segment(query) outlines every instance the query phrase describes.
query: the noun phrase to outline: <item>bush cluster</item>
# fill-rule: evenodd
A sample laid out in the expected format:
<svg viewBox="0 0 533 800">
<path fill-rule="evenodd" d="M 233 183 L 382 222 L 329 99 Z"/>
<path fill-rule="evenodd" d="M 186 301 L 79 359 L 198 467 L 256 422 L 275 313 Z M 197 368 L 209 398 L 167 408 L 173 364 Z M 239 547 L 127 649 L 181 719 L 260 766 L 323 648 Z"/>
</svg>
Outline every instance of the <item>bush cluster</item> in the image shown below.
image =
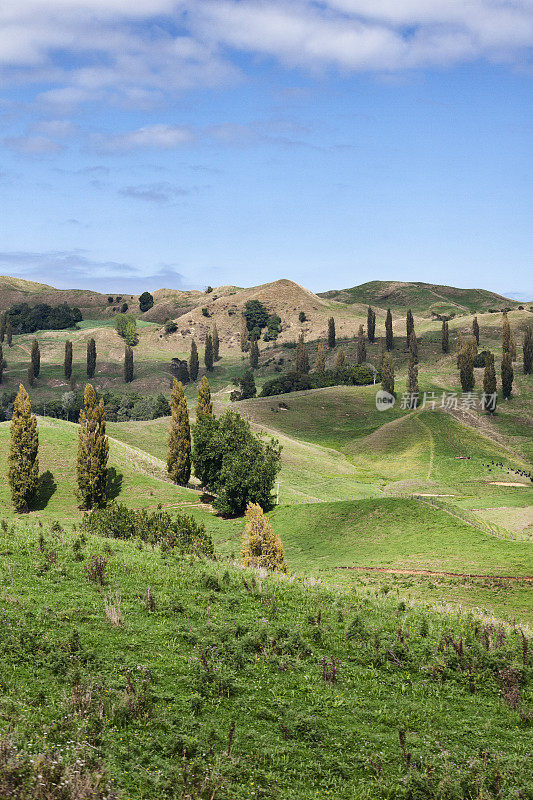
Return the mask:
<svg viewBox="0 0 533 800">
<path fill-rule="evenodd" d="M 39 304 L 31 307 L 26 303 L 19 303 L 10 307 L 7 313 L 11 323 L 13 334 L 19 334 L 32 333 L 38 330 L 59 330 L 73 327 L 83 319 L 80 309 L 76 307 L 70 307 L 66 304 L 59 305 L 54 307 L 47 304 Z"/>
<path fill-rule="evenodd" d="M 127 540 L 138 539 L 153 545 L 157 544 L 167 549 L 175 549 L 182 553 L 191 553 L 209 556 L 214 556 L 213 543 L 203 524 L 199 524 L 190 516 L 183 514 L 171 515 L 160 510 L 153 512 L 131 509 L 121 503 L 114 503 L 103 509 L 96 509 L 84 518 L 83 527 L 87 532 L 107 537 Z"/>
<path fill-rule="evenodd" d="M 363 366 L 352 366 L 334 370 L 327 370 L 323 373 L 302 374 L 297 372 L 290 372 L 266 382 L 261 390 L 261 396 L 265 397 L 288 393 L 296 391 L 340 385 L 368 385 L 374 383 L 374 374 L 372 370 Z M 377 372 L 376 381 L 380 380 L 381 376 Z"/>
</svg>

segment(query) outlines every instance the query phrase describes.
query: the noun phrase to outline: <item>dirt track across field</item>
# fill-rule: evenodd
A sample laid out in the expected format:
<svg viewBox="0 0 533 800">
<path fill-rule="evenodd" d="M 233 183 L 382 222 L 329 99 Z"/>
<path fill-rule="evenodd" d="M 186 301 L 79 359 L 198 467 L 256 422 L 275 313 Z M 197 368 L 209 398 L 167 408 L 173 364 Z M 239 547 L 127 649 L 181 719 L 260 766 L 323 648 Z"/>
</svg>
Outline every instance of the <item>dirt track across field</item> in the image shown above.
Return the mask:
<svg viewBox="0 0 533 800">
<path fill-rule="evenodd" d="M 427 570 L 405 569 L 399 569 L 378 567 L 339 566 L 331 568 L 335 570 L 341 570 L 365 572 L 375 572 L 388 574 L 407 575 L 415 575 L 439 577 L 478 578 L 483 579 L 506 580 L 516 582 L 522 581 L 529 582 L 533 582 L 533 576 L 520 576 L 498 575 L 463 573 L 443 572 Z"/>
</svg>

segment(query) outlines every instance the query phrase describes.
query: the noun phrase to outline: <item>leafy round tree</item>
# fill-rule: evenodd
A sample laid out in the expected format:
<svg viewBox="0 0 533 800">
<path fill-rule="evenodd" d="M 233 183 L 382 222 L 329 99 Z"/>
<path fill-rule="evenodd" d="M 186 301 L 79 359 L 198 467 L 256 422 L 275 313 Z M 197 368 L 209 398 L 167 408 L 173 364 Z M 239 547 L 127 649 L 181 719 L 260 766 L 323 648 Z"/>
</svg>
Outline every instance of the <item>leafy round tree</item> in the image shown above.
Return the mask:
<svg viewBox="0 0 533 800">
<path fill-rule="evenodd" d="M 221 513 L 227 515 L 243 514 L 249 502 L 257 503 L 265 510 L 272 506 L 272 498 L 271 494 L 275 478 L 280 466 L 280 446 L 275 440 L 265 442 L 251 432 L 250 423 L 233 410 L 229 410 L 219 420 L 202 414 L 194 429 L 194 439 L 193 460 L 196 475 L 205 487 L 216 495 L 213 505 Z"/>
<path fill-rule="evenodd" d="M 322 343 L 319 343 L 317 351 L 317 357 L 314 366 L 314 371 L 319 374 L 324 374 L 326 367 L 326 358 L 325 349 Z"/>
<path fill-rule="evenodd" d="M 376 317 L 375 313 L 371 307 L 369 306 L 367 310 L 367 337 L 369 342 L 372 343 L 375 341 L 375 327 Z"/>
<path fill-rule="evenodd" d="M 274 532 L 269 521 L 260 505 L 253 503 L 248 503 L 245 514 L 246 521 L 242 551 L 242 559 L 245 566 L 256 568 L 262 568 L 274 571 L 287 572 L 287 567 L 284 560 L 284 549 L 280 538 Z"/>
<path fill-rule="evenodd" d="M 87 351 L 86 368 L 87 376 L 90 378 L 94 377 L 95 372 L 96 368 L 96 344 L 94 338 L 91 338 L 87 344 Z"/>
<path fill-rule="evenodd" d="M 365 363 L 367 358 L 365 338 L 363 325 L 361 324 L 358 329 L 357 350 L 357 364 L 361 364 Z"/>
<path fill-rule="evenodd" d="M 250 352 L 250 366 L 254 369 L 258 368 L 259 360 L 259 348 L 257 340 L 254 338 L 251 343 Z"/>
<path fill-rule="evenodd" d="M 79 421 L 78 448 L 76 474 L 80 507 L 86 509 L 105 506 L 107 498 L 107 466 L 109 451 L 108 438 L 106 434 L 105 411 L 103 399 L 98 402 L 95 390 L 91 384 L 87 384 L 84 393 L 84 407 L 80 413 Z"/>
<path fill-rule="evenodd" d="M 68 340 L 65 343 L 64 368 L 64 375 L 66 380 L 70 380 L 72 373 L 73 352 L 72 341 Z"/>
<path fill-rule="evenodd" d="M 252 398 L 256 396 L 257 390 L 252 369 L 247 369 L 239 380 L 239 399 L 243 400 Z"/>
<path fill-rule="evenodd" d="M 140 295 L 139 300 L 139 307 L 141 312 L 144 313 L 153 307 L 154 303 L 154 299 L 151 293 L 146 291 Z"/>
<path fill-rule="evenodd" d="M 196 409 L 196 414 L 197 418 L 201 414 L 213 415 L 213 406 L 212 402 L 209 381 L 204 375 L 201 380 L 198 392 L 198 399 Z"/>
<path fill-rule="evenodd" d="M 129 345 L 125 345 L 124 366 L 124 379 L 126 383 L 132 382 L 134 378 L 134 360 L 132 347 Z"/>
<path fill-rule="evenodd" d="M 483 392 L 484 396 L 483 400 L 484 410 L 486 410 L 493 414 L 496 410 L 497 392 L 497 388 L 494 355 L 490 352 L 485 353 L 485 362 L 483 380 Z"/>
<path fill-rule="evenodd" d="M 39 377 L 40 371 L 40 350 L 39 345 L 37 339 L 34 339 L 32 343 L 31 354 L 31 360 L 33 367 L 33 373 L 35 378 Z"/>
<path fill-rule="evenodd" d="M 394 367 L 391 356 L 388 352 L 385 352 L 383 357 L 382 376 L 382 389 L 392 395 L 395 395 L 395 378 Z"/>
<path fill-rule="evenodd" d="M 533 325 L 528 325 L 525 330 L 523 345 L 523 364 L 524 374 L 531 374 L 533 366 Z"/>
<path fill-rule="evenodd" d="M 219 352 L 220 348 L 220 343 L 218 329 L 216 323 L 214 323 L 212 332 L 213 354 L 213 358 L 216 363 L 220 358 Z"/>
<path fill-rule="evenodd" d="M 333 317 L 330 317 L 328 321 L 328 347 L 331 349 L 335 348 L 336 344 L 336 334 L 335 321 Z"/>
<path fill-rule="evenodd" d="M 211 334 L 207 334 L 205 343 L 204 354 L 204 363 L 207 371 L 209 372 L 213 371 L 214 363 L 214 359 L 213 342 Z"/>
<path fill-rule="evenodd" d="M 478 321 L 477 316 L 475 316 L 472 323 L 472 334 L 476 341 L 476 343 L 479 347 L 480 336 L 479 325 Z"/>
<path fill-rule="evenodd" d="M 199 369 L 199 360 L 197 346 L 194 338 L 191 343 L 190 355 L 189 362 L 189 373 L 191 381 L 196 381 L 198 377 Z"/>
<path fill-rule="evenodd" d="M 296 355 L 296 372 L 300 374 L 308 374 L 310 369 L 310 365 L 306 345 L 304 339 L 303 333 L 301 333 L 297 342 Z"/>
<path fill-rule="evenodd" d="M 385 339 L 385 344 L 387 351 L 391 351 L 394 347 L 393 325 L 392 318 L 391 310 L 390 307 L 387 311 L 385 325 L 385 330 L 386 334 Z"/>
<path fill-rule="evenodd" d="M 445 319 L 442 323 L 441 342 L 441 346 L 442 352 L 446 354 L 449 352 L 449 328 L 448 323 Z"/>
<path fill-rule="evenodd" d="M 38 435 L 37 419 L 31 412 L 31 405 L 29 397 L 22 383 L 15 398 L 10 433 L 10 446 L 8 458 L 8 480 L 11 492 L 11 497 L 15 510 L 20 513 L 26 513 L 29 509 L 29 504 L 36 495 L 39 486 Z"/>
<path fill-rule="evenodd" d="M 514 373 L 511 353 L 507 351 L 503 353 L 501 365 L 501 370 L 502 392 L 503 398 L 507 400 L 511 397 L 514 377 Z"/>
<path fill-rule="evenodd" d="M 191 433 L 186 399 L 181 382 L 174 380 L 170 399 L 171 417 L 168 440 L 167 467 L 168 474 L 174 483 L 185 486 L 189 480 L 191 472 Z"/>
</svg>

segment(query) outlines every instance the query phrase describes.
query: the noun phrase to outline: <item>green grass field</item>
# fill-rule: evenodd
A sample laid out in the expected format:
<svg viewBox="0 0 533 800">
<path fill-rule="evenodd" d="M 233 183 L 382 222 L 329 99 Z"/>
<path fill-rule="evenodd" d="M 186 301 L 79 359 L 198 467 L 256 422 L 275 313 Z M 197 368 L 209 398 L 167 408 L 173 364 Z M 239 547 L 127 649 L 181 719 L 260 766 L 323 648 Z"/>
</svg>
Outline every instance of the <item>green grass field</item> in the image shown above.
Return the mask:
<svg viewBox="0 0 533 800">
<path fill-rule="evenodd" d="M 2 643 L 0 648 L 1 794 L 27 799 L 55 791 L 53 784 L 86 786 L 86 796 L 102 800 L 114 791 L 123 800 L 213 800 L 308 800 L 313 797 L 351 800 L 507 798 L 530 796 L 533 778 L 528 762 L 531 654 L 523 664 L 524 641 L 518 628 L 494 626 L 471 615 L 430 611 L 421 605 L 400 601 L 395 591 L 367 584 L 337 592 L 311 581 L 267 577 L 220 564 L 195 562 L 148 547 L 45 527 L 38 532 L 7 527 L 0 531 Z M 88 579 L 87 566 L 95 554 L 106 559 L 102 586 Z M 515 699 L 515 674 L 520 675 L 519 701 L 502 699 L 501 670 L 508 670 L 504 691 Z"/>
</svg>

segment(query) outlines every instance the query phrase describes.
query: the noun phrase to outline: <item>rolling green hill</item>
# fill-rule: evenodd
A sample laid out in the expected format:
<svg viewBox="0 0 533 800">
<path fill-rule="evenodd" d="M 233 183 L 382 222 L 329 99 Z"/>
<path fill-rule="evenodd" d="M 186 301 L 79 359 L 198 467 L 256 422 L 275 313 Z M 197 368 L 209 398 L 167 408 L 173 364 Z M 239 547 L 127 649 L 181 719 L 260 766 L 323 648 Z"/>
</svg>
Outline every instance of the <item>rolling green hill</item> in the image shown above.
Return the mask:
<svg viewBox="0 0 533 800">
<path fill-rule="evenodd" d="M 332 591 L 316 581 L 262 575 L 222 563 L 194 562 L 149 546 L 46 527 L 35 531 L 6 527 L 0 530 L 2 640 L 0 650 L 0 796 L 28 800 L 36 798 L 110 800 L 251 800 L 380 800 L 497 798 L 529 797 L 533 789 L 528 763 L 531 656 L 532 645 L 517 627 L 496 627 L 465 614 L 436 613 L 390 596 Z M 104 559 L 102 585 L 89 579 L 93 558 Z"/>
<path fill-rule="evenodd" d="M 415 312 L 431 315 L 432 310 L 440 314 L 453 313 L 457 315 L 486 311 L 490 308 L 517 307 L 519 303 L 492 292 L 481 289 L 466 289 L 416 282 L 382 281 L 372 281 L 348 289 L 332 290 L 318 294 L 322 297 L 346 304 L 360 303 L 384 308 L 399 309 L 411 308 Z"/>
</svg>

